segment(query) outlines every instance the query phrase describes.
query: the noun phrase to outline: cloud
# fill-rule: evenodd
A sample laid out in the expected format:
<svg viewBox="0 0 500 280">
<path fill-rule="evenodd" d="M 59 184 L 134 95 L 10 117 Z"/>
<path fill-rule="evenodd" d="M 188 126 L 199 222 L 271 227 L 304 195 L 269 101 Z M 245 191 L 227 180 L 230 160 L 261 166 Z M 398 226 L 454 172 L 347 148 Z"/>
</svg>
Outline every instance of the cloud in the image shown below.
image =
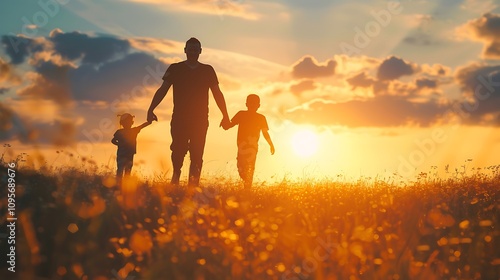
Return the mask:
<svg viewBox="0 0 500 280">
<path fill-rule="evenodd" d="M 307 122 L 312 124 L 333 126 L 338 125 L 353 127 L 393 127 L 409 125 L 429 126 L 442 122 L 447 114 L 450 114 L 450 100 L 445 97 L 442 86 L 453 82 L 450 68 L 440 64 L 425 64 L 419 65 L 398 57 L 392 56 L 383 60 L 367 57 L 362 59 L 342 56 L 336 56 L 334 60 L 336 62 L 335 75 L 338 79 L 330 79 L 315 83 L 316 87 L 308 96 L 315 99 L 307 101 L 298 100 L 306 103 L 294 105 L 283 111 L 283 117 L 299 123 Z M 321 94 L 328 85 L 335 89 L 328 94 Z M 410 76 L 414 79 L 400 79 L 405 76 Z M 346 93 L 341 96 L 335 94 L 340 92 Z"/>
<path fill-rule="evenodd" d="M 49 38 L 40 38 L 36 41 L 31 39 L 22 44 L 25 48 L 19 47 L 17 55 L 10 57 L 18 64 L 22 62 L 28 57 L 38 56 L 38 60 L 32 60 L 32 67 L 36 74 L 27 75 L 25 80 L 31 80 L 30 84 L 17 93 L 23 98 L 49 99 L 63 105 L 73 100 L 106 101 L 112 101 L 125 95 L 142 94 L 148 86 L 158 86 L 168 65 L 151 55 L 144 52 L 130 52 L 130 43 L 126 40 L 118 39 L 107 36 L 93 37 L 78 32 L 62 33 L 56 30 L 52 32 Z M 12 67 L 0 59 L 0 68 L 10 70 L 0 72 L 0 81 L 6 78 Z M 4 45 L 7 51 L 12 49 L 12 45 Z M 52 41 L 52 44 L 40 43 L 44 40 Z M 45 53 L 45 57 L 38 54 Z M 34 48 L 37 54 L 33 53 Z"/>
<path fill-rule="evenodd" d="M 450 68 L 439 64 L 429 65 L 418 65 L 393 56 L 375 65 L 375 71 L 360 66 L 361 71 L 353 73 L 349 76 L 345 73 L 336 73 L 340 76 L 346 76 L 345 82 L 352 87 L 350 99 L 342 101 L 327 95 L 299 105 L 285 111 L 284 117 L 298 123 L 306 123 L 329 126 L 368 127 L 395 127 L 413 125 L 428 127 L 443 122 L 451 122 L 450 116 L 455 116 L 460 113 L 452 108 L 457 104 L 462 107 L 467 106 L 463 98 L 454 101 L 446 98 L 443 94 L 442 85 L 451 83 L 452 78 Z M 476 113 L 472 112 L 470 118 L 462 120 L 464 124 L 495 124 L 495 117 L 497 112 L 492 110 L 494 106 L 488 105 Z M 372 94 L 360 95 L 353 95 L 358 88 L 369 90 Z M 415 75 L 411 81 L 403 81 L 398 78 L 405 75 Z M 489 73 L 497 73 L 489 69 Z M 345 63 L 341 62 L 341 67 Z M 376 73 L 376 77 L 371 75 Z"/>
<path fill-rule="evenodd" d="M 76 139 L 75 138 L 77 134 L 77 128 L 72 120 L 65 119 L 61 119 L 49 124 L 37 124 L 37 127 L 35 131 L 36 139 L 39 142 L 48 142 L 56 146 L 66 146 L 70 145 L 74 143 Z"/>
<path fill-rule="evenodd" d="M 378 69 L 377 76 L 378 80 L 392 80 L 397 79 L 405 75 L 411 75 L 416 72 L 415 67 L 410 63 L 405 62 L 403 59 L 395 57 L 396 56 L 391 56 L 382 62 Z"/>
<path fill-rule="evenodd" d="M 423 33 L 419 32 L 421 33 L 416 33 L 412 35 L 408 36 L 403 39 L 403 42 L 409 44 L 419 46 L 427 46 L 434 45 L 438 44 L 437 40 L 430 35 L 426 33 Z"/>
<path fill-rule="evenodd" d="M 241 18 L 249 20 L 255 20 L 259 19 L 261 15 L 251 10 L 251 5 L 242 0 L 215 0 L 217 1 L 209 0 L 129 0 L 127 1 L 145 4 L 161 5 L 165 8 L 166 4 L 170 9 L 176 9 L 196 13 L 216 15 L 221 17 L 225 16 L 229 16 Z"/>
<path fill-rule="evenodd" d="M 380 64 L 382 60 L 367 56 L 348 56 L 343 54 L 341 55 L 335 55 L 334 59 L 337 63 L 335 70 L 335 75 L 346 76 L 350 77 L 354 74 L 358 74 L 362 72 L 366 72 L 368 73 L 373 72 L 373 69 L 377 68 Z"/>
<path fill-rule="evenodd" d="M 392 56 L 381 61 L 373 58 L 364 58 L 364 59 L 344 57 L 339 56 L 334 58 L 338 63 L 335 75 L 341 79 L 343 78 L 352 89 L 363 88 L 370 90 L 377 95 L 409 95 L 399 92 L 393 90 L 404 91 L 403 85 L 408 89 L 415 89 L 417 83 L 409 84 L 398 79 L 406 75 L 412 75 L 419 81 L 420 86 L 425 79 L 436 80 L 436 89 L 440 85 L 451 83 L 453 79 L 451 72 L 451 68 L 440 64 L 417 64 L 409 62 L 403 59 Z"/>
<path fill-rule="evenodd" d="M 67 73 L 70 68 L 66 66 L 58 66 L 46 61 L 37 70 L 40 72 L 27 75 L 31 81 L 31 84 L 19 90 L 17 94 L 19 98 L 11 103 L 15 106 L 17 112 L 25 125 L 30 127 L 29 140 L 39 143 L 49 143 L 59 146 L 69 145 L 74 141 L 76 126 L 75 121 L 76 117 L 72 112 L 75 104 L 72 98 Z"/>
<path fill-rule="evenodd" d="M 31 38 L 27 38 L 22 36 L 4 35 L 1 40 L 3 48 L 10 58 L 10 64 L 17 65 L 23 63 L 29 57 L 34 57 L 36 53 L 47 52 L 46 55 L 33 62 L 35 64 L 47 59 L 54 60 L 60 55 L 62 61 L 88 63 L 97 65 L 122 57 L 128 53 L 131 45 L 129 41 L 109 36 L 90 36 L 86 34 L 78 32 L 63 33 L 61 30 L 56 29 L 51 32 L 49 37 Z"/>
<path fill-rule="evenodd" d="M 313 90 L 317 87 L 314 82 L 315 81 L 309 80 L 303 80 L 291 85 L 289 89 L 290 91 L 291 92 L 296 95 L 300 95 L 304 92 L 309 90 Z"/>
<path fill-rule="evenodd" d="M 0 141 L 16 140 L 16 139 L 22 142 L 27 142 L 32 140 L 34 135 L 30 129 L 27 129 L 25 125 L 19 116 L 10 108 L 0 103 Z"/>
<path fill-rule="evenodd" d="M 161 61 L 146 53 L 131 53 L 121 59 L 107 63 L 98 68 L 87 65 L 83 65 L 70 71 L 69 76 L 71 83 L 71 87 L 74 99 L 78 100 L 103 101 L 113 101 L 119 99 L 127 99 L 126 96 L 130 97 L 140 97 L 146 95 L 148 87 L 157 87 L 162 82 L 161 78 L 168 66 Z"/>
<path fill-rule="evenodd" d="M 32 81 L 31 83 L 17 92 L 18 96 L 22 99 L 51 100 L 63 107 L 65 107 L 70 104 L 72 100 L 69 81 L 67 73 L 70 67 L 66 66 L 58 66 L 49 62 L 44 62 L 38 69 L 39 73 L 31 73 L 26 75 L 26 80 Z"/>
<path fill-rule="evenodd" d="M 365 71 L 361 73 L 346 79 L 347 83 L 352 86 L 353 91 L 354 90 L 359 87 L 364 88 L 372 88 L 373 95 L 378 96 L 386 95 L 414 97 L 424 94 L 426 89 L 432 89 L 436 94 L 439 89 L 439 85 L 438 80 L 433 78 L 419 77 L 413 82 L 403 82 L 399 80 L 378 80 L 367 75 Z"/>
<path fill-rule="evenodd" d="M 83 129 L 93 127 L 92 123 L 84 124 L 89 112 L 114 115 L 114 110 L 122 109 L 124 104 L 134 106 L 148 94 L 151 88 L 159 86 L 167 65 L 151 55 L 141 51 L 133 52 L 128 41 L 107 36 L 92 36 L 76 32 L 65 33 L 55 29 L 50 36 L 23 40 L 18 37 L 3 37 L 3 48 L 10 58 L 10 63 L 0 60 L 0 82 L 13 79 L 14 70 L 18 69 L 24 73 L 23 80 L 25 84 L 22 88 L 17 89 L 15 97 L 7 102 L 9 106 L 16 109 L 17 114 L 15 118 L 18 124 L 11 127 L 31 127 L 25 134 L 23 141 L 35 141 L 39 143 L 50 143 L 56 145 L 69 145 L 78 140 L 77 128 Z M 91 110 L 75 112 L 76 104 L 80 107 L 95 107 L 97 105 L 108 110 Z M 20 138 L 15 129 L 4 135 L 6 139 Z M 17 45 L 4 42 L 17 41 Z M 28 65 L 16 66 L 28 61 Z M 85 101 L 90 105 L 81 105 Z M 3 110 L 5 116 L 7 111 Z"/>
<path fill-rule="evenodd" d="M 0 103 L 0 131 L 2 132 L 0 135 L 2 135 L 3 137 L 0 136 L 0 140 L 5 140 L 9 138 L 8 136 L 7 138 L 7 132 L 11 130 L 13 126 L 12 121 L 14 113 L 14 112 Z"/>
<path fill-rule="evenodd" d="M 455 102 L 455 107 L 459 108 L 463 123 L 473 125 L 491 125 L 500 126 L 500 66 L 493 66 L 480 63 L 471 63 L 471 64 L 458 68 L 454 77 L 462 92 L 462 99 Z"/>
<path fill-rule="evenodd" d="M 14 73 L 14 70 L 12 66 L 1 58 L 0 59 L 0 84 L 11 84 L 16 85 L 20 83 L 21 81 L 20 77 Z"/>
<path fill-rule="evenodd" d="M 428 14 L 416 14 L 415 13 L 414 18 L 420 26 L 429 24 L 430 23 L 434 20 L 434 17 L 432 15 Z"/>
<path fill-rule="evenodd" d="M 299 123 L 308 123 L 331 126 L 338 125 L 353 127 L 394 127 L 410 125 L 429 126 L 440 123 L 450 111 L 450 100 L 446 99 L 443 93 L 442 85 L 449 84 L 452 79 L 450 68 L 439 64 L 430 65 L 426 64 L 419 65 L 394 56 L 389 57 L 382 61 L 368 58 L 360 59 L 336 56 L 335 58 L 336 66 L 335 71 L 336 81 L 315 82 L 311 80 L 300 80 L 293 85 L 301 89 L 306 88 L 314 84 L 315 87 L 308 96 L 314 99 L 298 105 L 293 105 L 283 111 L 283 117 Z M 345 95 L 331 94 L 320 94 L 329 86 L 335 89 L 329 93 L 345 92 Z M 401 80 L 401 76 L 413 76 L 412 80 Z M 309 66 L 313 59 L 309 58 Z M 298 65 L 305 59 L 301 59 Z M 317 67 L 316 61 L 313 65 Z"/>
<path fill-rule="evenodd" d="M 59 117 L 61 109 L 60 105 L 52 100 L 47 99 L 33 98 L 30 99 L 26 98 L 18 99 L 10 100 L 8 104 L 10 108 L 15 108 L 17 115 L 27 123 L 52 123 Z"/>
<path fill-rule="evenodd" d="M 470 13 L 470 12 L 478 14 L 484 14 L 486 10 L 487 12 L 492 11 L 498 7 L 497 1 L 495 0 L 465 0 L 460 6 L 460 8 Z"/>
<path fill-rule="evenodd" d="M 445 78 L 449 76 L 451 77 L 451 72 L 452 74 L 451 68 L 440 64 L 434 64 L 432 65 L 424 64 L 419 66 L 419 69 L 420 67 L 422 73 L 424 73 L 429 76 L 433 76 L 435 78 Z"/>
<path fill-rule="evenodd" d="M 299 61 L 293 65 L 292 75 L 297 78 L 314 78 L 319 77 L 330 76 L 335 73 L 335 68 L 337 64 L 335 60 L 329 60 L 324 64 L 319 64 L 316 59 L 310 56 L 305 56 Z"/>
<path fill-rule="evenodd" d="M 140 37 L 138 38 L 129 38 L 128 41 L 133 49 L 140 51 L 157 54 L 164 55 L 173 55 L 171 54 L 179 55 L 183 55 L 184 53 L 183 49 L 185 45 L 185 42 L 178 42 L 165 39 Z"/>
<path fill-rule="evenodd" d="M 492 66 L 476 63 L 474 63 L 458 69 L 455 74 L 455 78 L 462 90 L 465 99 L 461 105 L 463 109 L 466 123 L 475 124 L 479 123 L 485 125 L 489 124 L 500 125 L 500 66 Z"/>
<path fill-rule="evenodd" d="M 372 86 L 375 82 L 375 79 L 372 78 L 367 75 L 366 72 L 362 72 L 345 80 L 353 87 L 351 88 L 355 89 L 358 87 L 368 87 Z"/>
<path fill-rule="evenodd" d="M 387 95 L 365 100 L 353 100 L 341 103 L 336 103 L 326 100 L 315 100 L 289 110 L 286 115 L 293 121 L 299 123 L 311 123 L 317 125 L 331 126 L 336 125 L 352 127 L 391 127 L 404 126 L 410 124 L 425 126 L 430 126 L 441 116 L 446 112 L 447 107 L 432 100 L 424 103 L 418 103 L 412 102 L 404 97 Z"/>
<path fill-rule="evenodd" d="M 420 78 L 416 80 L 415 83 L 418 89 L 419 88 L 437 88 L 438 85 L 436 80 L 425 78 Z"/>
<path fill-rule="evenodd" d="M 101 64 L 120 56 L 127 54 L 130 48 L 130 44 L 127 40 L 119 39 L 107 36 L 95 37 L 91 37 L 86 34 L 78 32 L 65 33 L 59 32 L 52 32 L 50 39 L 54 45 L 54 51 L 61 55 L 64 59 L 71 60 L 76 60 L 81 59 L 82 63 Z"/>
<path fill-rule="evenodd" d="M 437 26 L 435 22 L 435 17 L 429 14 L 416 14 L 408 21 L 413 21 L 416 27 L 414 31 L 411 31 L 404 39 L 403 37 L 403 42 L 409 44 L 419 46 L 426 46 L 439 44 L 440 40 L 440 34 L 436 34 Z"/>
<path fill-rule="evenodd" d="M 1 38 L 1 42 L 4 49 L 6 53 L 10 58 L 10 63 L 15 65 L 23 63 L 30 54 L 41 50 L 41 46 L 35 42 L 35 40 L 21 36 L 3 35 Z"/>
<path fill-rule="evenodd" d="M 457 32 L 461 35 L 472 40 L 484 42 L 483 57 L 485 58 L 496 59 L 500 59 L 500 15 L 498 14 L 487 13 L 477 19 L 471 20 L 457 29 Z"/>
<path fill-rule="evenodd" d="M 457 69 L 455 74 L 455 78 L 464 93 L 465 97 L 470 97 L 476 94 L 482 93 L 486 90 L 491 93 L 491 98 L 500 98 L 500 66 L 492 66 L 484 64 L 478 63 L 473 63 Z"/>
</svg>

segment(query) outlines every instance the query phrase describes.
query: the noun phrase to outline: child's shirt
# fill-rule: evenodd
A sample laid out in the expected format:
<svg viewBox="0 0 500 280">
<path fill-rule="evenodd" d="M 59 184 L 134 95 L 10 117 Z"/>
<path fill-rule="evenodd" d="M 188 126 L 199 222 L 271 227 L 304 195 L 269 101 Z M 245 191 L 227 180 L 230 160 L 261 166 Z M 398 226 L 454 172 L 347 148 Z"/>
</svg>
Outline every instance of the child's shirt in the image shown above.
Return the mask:
<svg viewBox="0 0 500 280">
<path fill-rule="evenodd" d="M 141 129 L 141 127 L 135 127 L 126 129 L 125 128 L 117 130 L 114 135 L 114 139 L 118 140 L 118 145 L 117 156 L 130 156 L 135 154 L 136 150 L 137 136 Z"/>
<path fill-rule="evenodd" d="M 269 128 L 265 116 L 256 112 L 246 111 L 240 111 L 232 118 L 231 122 L 236 125 L 239 125 L 237 137 L 237 142 L 238 146 L 243 145 L 248 145 L 257 146 L 261 131 L 267 131 Z"/>
</svg>

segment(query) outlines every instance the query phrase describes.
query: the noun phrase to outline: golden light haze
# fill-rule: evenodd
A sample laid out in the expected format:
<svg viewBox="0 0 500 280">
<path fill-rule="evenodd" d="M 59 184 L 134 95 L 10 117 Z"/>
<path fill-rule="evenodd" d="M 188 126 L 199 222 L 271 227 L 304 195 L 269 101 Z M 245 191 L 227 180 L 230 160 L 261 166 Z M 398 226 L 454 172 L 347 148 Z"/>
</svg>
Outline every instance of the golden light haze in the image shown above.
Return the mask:
<svg viewBox="0 0 500 280">
<path fill-rule="evenodd" d="M 119 128 L 117 115 L 127 112 L 135 116 L 135 126 L 145 121 L 146 111 L 166 69 L 172 63 L 184 60 L 183 43 L 193 35 L 202 41 L 201 62 L 214 66 L 231 117 L 244 108 L 246 95 L 254 93 L 261 97 L 259 112 L 266 116 L 277 153 L 271 156 L 266 142 L 261 142 L 256 165 L 255 182 L 264 182 L 306 178 L 355 180 L 360 177 L 394 177 L 413 178 L 422 172 L 450 172 L 497 165 L 500 152 L 500 67 L 499 60 L 500 8 L 490 0 L 480 5 L 474 1 L 459 3 L 438 2 L 333 1 L 329 2 L 277 1 L 223 1 L 209 2 L 133 0 L 61 4 L 57 13 L 29 3 L 0 10 L 5 22 L 0 29 L 2 39 L 0 65 L 1 137 L 6 156 L 12 158 L 25 151 L 39 167 L 45 160 L 50 165 L 80 165 L 79 159 L 91 160 L 113 173 L 117 148 L 110 143 L 113 133 Z M 173 106 L 171 90 L 155 111 L 159 119 L 140 133 L 133 172 L 140 176 L 170 175 L 170 120 Z M 222 115 L 210 98 L 210 123 L 204 157 L 203 177 L 224 176 L 236 179 L 236 128 L 225 132 L 219 126 Z M 102 11 L 133 11 L 134 19 L 124 13 L 103 13 Z M 45 22 L 41 16 L 41 12 L 48 16 Z"/>
</svg>

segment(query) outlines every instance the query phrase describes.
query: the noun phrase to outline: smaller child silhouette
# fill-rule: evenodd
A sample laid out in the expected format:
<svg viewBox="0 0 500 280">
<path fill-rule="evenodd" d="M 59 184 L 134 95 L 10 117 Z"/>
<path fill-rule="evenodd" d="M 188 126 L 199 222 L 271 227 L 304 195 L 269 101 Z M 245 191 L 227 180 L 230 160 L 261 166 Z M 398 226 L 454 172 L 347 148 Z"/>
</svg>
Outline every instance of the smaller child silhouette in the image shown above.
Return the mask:
<svg viewBox="0 0 500 280">
<path fill-rule="evenodd" d="M 248 110 L 244 111 L 240 111 L 231 119 L 231 123 L 224 129 L 228 129 L 236 125 L 239 125 L 237 136 L 237 144 L 238 148 L 237 161 L 237 166 L 239 174 L 244 183 L 244 188 L 250 188 L 252 184 L 255 167 L 256 157 L 258 149 L 258 142 L 261 130 L 265 139 L 269 144 L 271 154 L 274 154 L 275 150 L 273 143 L 268 132 L 268 126 L 267 121 L 264 115 L 257 113 L 257 111 L 260 106 L 260 97 L 254 93 L 247 96 L 246 103 Z"/>
<path fill-rule="evenodd" d="M 141 129 L 151 124 L 151 122 L 145 122 L 139 126 L 131 128 L 134 121 L 134 116 L 128 113 L 124 114 L 120 115 L 120 124 L 123 128 L 116 131 L 112 140 L 110 141 L 114 144 L 118 146 L 117 153 L 117 169 L 116 178 L 118 186 L 120 186 L 124 174 L 128 176 L 130 175 L 133 164 L 133 158 L 136 151 L 137 136 Z"/>
</svg>

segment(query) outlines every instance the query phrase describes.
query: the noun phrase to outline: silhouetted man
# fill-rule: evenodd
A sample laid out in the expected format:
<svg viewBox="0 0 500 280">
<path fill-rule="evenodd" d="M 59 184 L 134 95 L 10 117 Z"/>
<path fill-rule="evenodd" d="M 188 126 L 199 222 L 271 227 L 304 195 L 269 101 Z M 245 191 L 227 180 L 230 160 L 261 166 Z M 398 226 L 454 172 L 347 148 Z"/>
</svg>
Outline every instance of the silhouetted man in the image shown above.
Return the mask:
<svg viewBox="0 0 500 280">
<path fill-rule="evenodd" d="M 197 61 L 202 50 L 200 41 L 195 38 L 190 38 L 186 43 L 184 50 L 187 60 L 171 64 L 163 76 L 163 82 L 155 94 L 148 110 L 147 121 L 157 120 L 157 116 L 153 112 L 166 95 L 171 85 L 173 85 L 173 101 L 174 105 L 171 123 L 171 129 L 172 143 L 170 147 L 172 152 L 171 156 L 173 167 L 173 173 L 171 184 L 178 184 L 185 155 L 189 151 L 190 155 L 189 184 L 198 186 L 202 167 L 204 149 L 208 124 L 208 90 L 211 90 L 216 103 L 223 116 L 221 127 L 227 127 L 230 122 L 224 97 L 218 85 L 218 79 L 212 66 Z"/>
</svg>

